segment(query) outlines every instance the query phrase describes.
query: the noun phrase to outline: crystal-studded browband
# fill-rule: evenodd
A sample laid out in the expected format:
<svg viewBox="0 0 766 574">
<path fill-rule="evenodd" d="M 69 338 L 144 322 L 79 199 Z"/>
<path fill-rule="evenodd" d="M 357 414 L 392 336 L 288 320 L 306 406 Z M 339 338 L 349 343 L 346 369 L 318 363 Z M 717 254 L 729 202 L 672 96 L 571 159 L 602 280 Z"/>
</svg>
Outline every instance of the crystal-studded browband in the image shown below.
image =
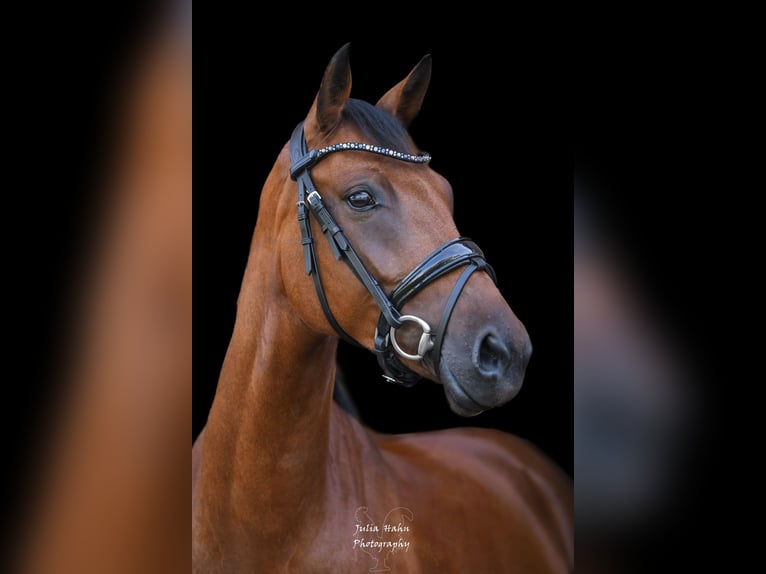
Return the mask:
<svg viewBox="0 0 766 574">
<path fill-rule="evenodd" d="M 410 154 L 371 144 L 356 142 L 342 142 L 325 147 L 317 150 L 317 159 L 334 152 L 344 150 L 353 150 L 366 151 L 413 163 L 428 163 L 431 159 L 431 155 L 426 152 L 421 152 L 417 154 Z"/>
<path fill-rule="evenodd" d="M 431 155 L 426 152 L 421 152 L 417 154 L 413 154 L 401 152 L 377 145 L 358 142 L 341 142 L 324 147 L 320 149 L 313 149 L 297 159 L 293 158 L 293 162 L 290 169 L 290 174 L 293 179 L 297 179 L 301 173 L 313 167 L 320 159 L 334 152 L 352 150 L 364 151 L 381 155 L 412 163 L 423 164 L 431 161 Z"/>
</svg>

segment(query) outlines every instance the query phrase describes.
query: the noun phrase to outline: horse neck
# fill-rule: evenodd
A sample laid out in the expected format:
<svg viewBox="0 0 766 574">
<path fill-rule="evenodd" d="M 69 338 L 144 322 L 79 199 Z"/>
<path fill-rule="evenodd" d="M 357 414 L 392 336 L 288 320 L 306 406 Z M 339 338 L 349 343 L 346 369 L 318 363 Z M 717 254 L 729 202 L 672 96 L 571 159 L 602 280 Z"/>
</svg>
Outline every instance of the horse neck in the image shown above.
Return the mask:
<svg viewBox="0 0 766 574">
<path fill-rule="evenodd" d="M 322 502 L 320 492 L 325 486 L 337 339 L 310 331 L 290 305 L 282 290 L 277 261 L 273 253 L 273 229 L 258 223 L 239 298 L 235 326 L 205 430 L 205 445 L 198 485 L 201 497 L 213 496 L 212 504 L 201 504 L 211 512 L 226 513 L 228 507 L 241 520 L 251 520 L 259 528 L 262 539 L 270 534 L 277 538 L 296 523 L 296 513 L 303 513 L 307 520 L 312 512 L 319 514 L 321 509 L 311 507 Z M 215 522 L 231 520 L 228 516 L 207 517 Z M 226 505 L 219 504 L 221 495 L 229 497 Z"/>
</svg>

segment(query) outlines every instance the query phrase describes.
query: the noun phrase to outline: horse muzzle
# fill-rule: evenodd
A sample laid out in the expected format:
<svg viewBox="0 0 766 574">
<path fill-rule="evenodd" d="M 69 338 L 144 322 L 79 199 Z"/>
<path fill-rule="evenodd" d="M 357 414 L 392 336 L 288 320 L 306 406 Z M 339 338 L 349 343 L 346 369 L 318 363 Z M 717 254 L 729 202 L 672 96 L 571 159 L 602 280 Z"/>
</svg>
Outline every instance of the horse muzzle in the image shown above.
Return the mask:
<svg viewBox="0 0 766 574">
<path fill-rule="evenodd" d="M 466 328 L 446 335 L 439 363 L 436 367 L 438 376 L 444 387 L 447 400 L 454 413 L 463 416 L 473 416 L 487 410 L 499 407 L 513 399 L 521 389 L 527 365 L 532 352 L 532 346 L 526 329 L 507 307 L 501 318 L 482 324 L 478 329 Z M 473 331 L 474 336 L 469 336 L 467 331 Z"/>
</svg>

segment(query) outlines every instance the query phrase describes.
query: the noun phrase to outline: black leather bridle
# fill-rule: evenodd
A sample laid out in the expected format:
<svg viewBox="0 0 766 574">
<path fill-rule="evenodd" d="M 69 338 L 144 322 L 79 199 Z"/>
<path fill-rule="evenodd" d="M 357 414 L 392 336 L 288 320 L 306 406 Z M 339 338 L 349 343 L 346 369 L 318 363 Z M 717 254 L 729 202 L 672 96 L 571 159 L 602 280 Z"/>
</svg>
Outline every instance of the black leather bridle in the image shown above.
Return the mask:
<svg viewBox="0 0 766 574">
<path fill-rule="evenodd" d="M 297 182 L 298 190 L 297 208 L 305 263 L 305 272 L 313 277 L 316 292 L 327 320 L 341 338 L 354 345 L 362 346 L 343 330 L 330 309 L 321 280 L 309 219 L 309 212 L 314 215 L 337 260 L 343 258 L 373 298 L 381 312 L 374 336 L 374 350 L 386 380 L 408 386 L 415 384 L 422 377 L 405 365 L 398 356 L 422 362 L 429 353 L 434 368 L 438 368 L 443 338 L 452 312 L 459 296 L 472 273 L 482 269 L 496 282 L 494 270 L 486 261 L 482 252 L 473 241 L 465 237 L 453 238 L 431 253 L 406 276 L 390 294 L 386 295 L 377 280 L 371 275 L 326 207 L 310 176 L 310 169 L 327 155 L 340 151 L 362 151 L 377 154 L 412 163 L 426 163 L 431 159 L 428 153 L 410 154 L 360 142 L 346 142 L 308 151 L 302 121 L 294 130 L 290 140 L 291 178 Z M 433 281 L 457 268 L 466 266 L 452 290 L 444 309 L 438 328 L 434 332 L 426 321 L 414 315 L 402 315 L 400 309 L 407 301 Z M 422 331 L 416 354 L 408 353 L 401 348 L 396 339 L 396 331 L 406 322 L 416 323 Z"/>
</svg>

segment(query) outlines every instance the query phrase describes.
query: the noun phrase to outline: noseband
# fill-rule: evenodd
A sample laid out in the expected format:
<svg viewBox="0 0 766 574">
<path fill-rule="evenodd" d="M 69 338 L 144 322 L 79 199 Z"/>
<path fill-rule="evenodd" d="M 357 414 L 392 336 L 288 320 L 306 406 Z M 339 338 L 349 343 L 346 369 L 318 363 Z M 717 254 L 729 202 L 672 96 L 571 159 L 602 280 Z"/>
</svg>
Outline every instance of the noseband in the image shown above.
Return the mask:
<svg viewBox="0 0 766 574">
<path fill-rule="evenodd" d="M 415 384 L 421 377 L 405 365 L 398 356 L 421 363 L 429 355 L 434 369 L 438 368 L 443 339 L 454 305 L 473 271 L 485 270 L 496 283 L 495 272 L 486 261 L 482 252 L 474 242 L 464 237 L 452 239 L 431 253 L 419 264 L 386 296 L 377 280 L 371 275 L 326 207 L 310 176 L 310 169 L 329 154 L 341 151 L 362 151 L 377 154 L 412 163 L 427 163 L 431 158 L 426 152 L 415 155 L 378 146 L 356 142 L 339 143 L 317 150 L 308 151 L 302 122 L 295 129 L 290 139 L 291 177 L 298 185 L 298 218 L 304 252 L 305 272 L 313 277 L 317 295 L 326 318 L 338 335 L 351 344 L 362 346 L 343 330 L 331 312 L 320 277 L 308 213 L 314 215 L 330 245 L 336 260 L 343 258 L 373 298 L 381 312 L 374 336 L 375 353 L 386 380 L 408 386 Z M 461 266 L 466 266 L 449 296 L 436 331 L 423 319 L 413 315 L 401 315 L 400 308 L 418 292 L 440 277 Z M 407 322 L 415 323 L 422 331 L 416 355 L 403 350 L 396 339 L 397 329 Z"/>
</svg>

